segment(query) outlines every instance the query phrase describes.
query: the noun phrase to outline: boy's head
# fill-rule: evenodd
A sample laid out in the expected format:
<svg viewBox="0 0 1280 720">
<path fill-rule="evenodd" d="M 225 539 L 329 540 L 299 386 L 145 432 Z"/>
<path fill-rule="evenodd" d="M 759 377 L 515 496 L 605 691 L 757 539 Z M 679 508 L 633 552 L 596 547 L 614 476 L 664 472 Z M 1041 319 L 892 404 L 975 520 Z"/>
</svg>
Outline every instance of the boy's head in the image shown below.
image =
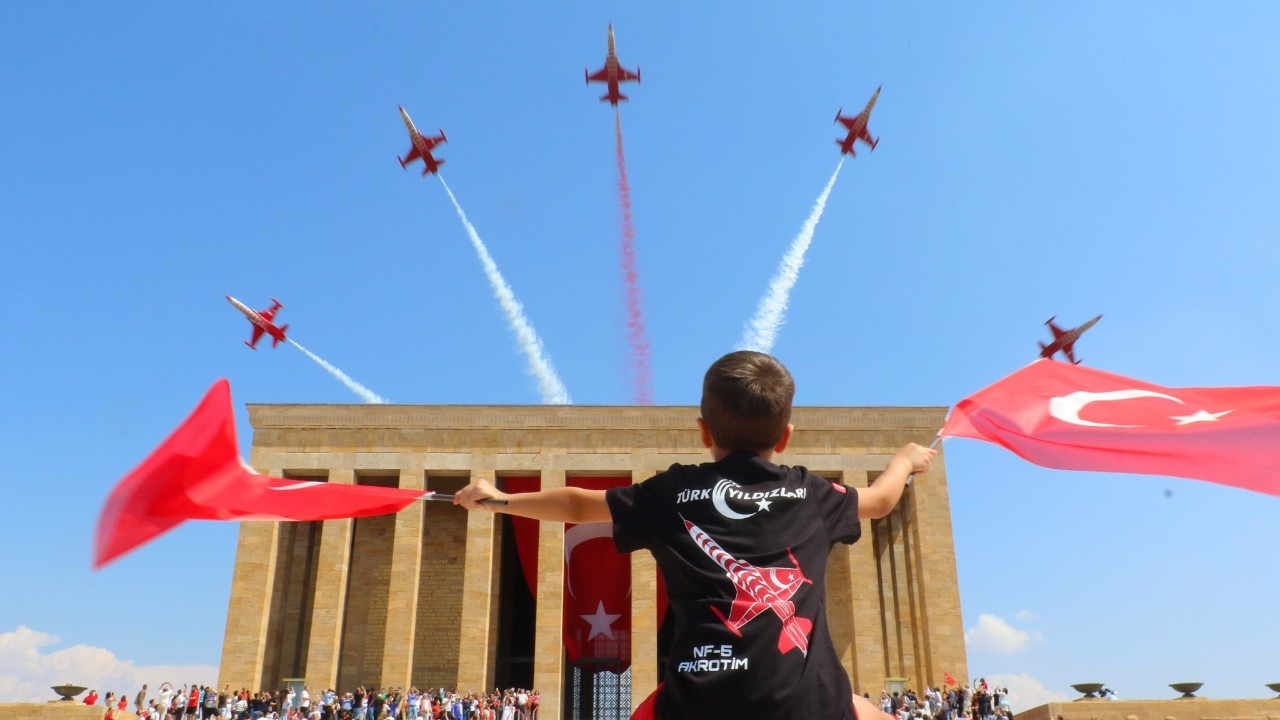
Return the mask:
<svg viewBox="0 0 1280 720">
<path fill-rule="evenodd" d="M 794 382 L 789 372 L 778 360 L 764 353 L 743 350 L 727 354 L 712 364 L 705 375 L 701 405 L 702 420 L 716 445 L 725 450 L 762 452 L 773 449 L 783 438 L 791 417 Z"/>
</svg>

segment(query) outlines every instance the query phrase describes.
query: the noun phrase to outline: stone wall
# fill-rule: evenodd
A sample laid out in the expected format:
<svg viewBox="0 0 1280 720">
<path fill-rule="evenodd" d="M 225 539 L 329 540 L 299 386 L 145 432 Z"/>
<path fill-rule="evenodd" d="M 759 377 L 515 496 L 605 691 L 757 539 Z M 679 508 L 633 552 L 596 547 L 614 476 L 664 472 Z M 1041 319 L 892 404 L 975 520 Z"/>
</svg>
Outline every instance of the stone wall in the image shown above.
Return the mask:
<svg viewBox="0 0 1280 720">
<path fill-rule="evenodd" d="M 0 720 L 103 720 L 106 713 L 106 707 L 102 705 L 89 706 L 78 700 L 72 701 L 55 701 L 43 703 L 0 703 Z M 117 720 L 138 720 L 136 714 L 125 711 L 116 713 Z"/>
<path fill-rule="evenodd" d="M 1017 714 L 1015 720 L 1280 720 L 1280 699 L 1250 699 L 1224 700 L 1201 698 L 1188 699 L 1107 701 L 1103 700 L 1083 700 L 1042 705 Z"/>
</svg>

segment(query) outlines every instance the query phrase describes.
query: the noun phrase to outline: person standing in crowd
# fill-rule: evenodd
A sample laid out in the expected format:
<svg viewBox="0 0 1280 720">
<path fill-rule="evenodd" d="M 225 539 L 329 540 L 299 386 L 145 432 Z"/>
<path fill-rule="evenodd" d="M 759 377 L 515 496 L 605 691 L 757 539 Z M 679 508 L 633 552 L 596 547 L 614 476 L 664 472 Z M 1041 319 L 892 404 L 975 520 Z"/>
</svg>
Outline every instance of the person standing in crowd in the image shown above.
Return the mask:
<svg viewBox="0 0 1280 720">
<path fill-rule="evenodd" d="M 158 689 L 159 699 L 158 706 L 158 710 L 161 720 L 165 720 L 168 715 L 174 690 L 172 684 L 166 681 Z"/>
</svg>

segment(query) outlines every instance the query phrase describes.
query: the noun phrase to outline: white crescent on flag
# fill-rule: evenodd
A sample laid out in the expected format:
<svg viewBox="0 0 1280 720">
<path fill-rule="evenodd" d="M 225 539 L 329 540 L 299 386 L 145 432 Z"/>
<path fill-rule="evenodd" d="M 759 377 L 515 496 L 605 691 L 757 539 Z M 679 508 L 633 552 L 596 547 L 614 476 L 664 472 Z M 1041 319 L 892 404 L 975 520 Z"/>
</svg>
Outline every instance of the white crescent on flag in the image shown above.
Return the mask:
<svg viewBox="0 0 1280 720">
<path fill-rule="evenodd" d="M 584 542 L 594 539 L 607 539 L 612 540 L 612 524 L 605 522 L 596 522 L 577 525 L 566 530 L 564 534 L 564 558 L 567 569 L 572 563 L 572 554 L 575 548 Z M 566 571 L 565 580 L 567 589 L 571 597 L 576 597 L 572 587 L 571 574 Z"/>
<path fill-rule="evenodd" d="M 1064 422 L 1077 425 L 1095 427 L 1144 427 L 1140 425 L 1124 425 L 1094 422 L 1081 419 L 1078 413 L 1092 402 L 1117 401 L 1145 397 L 1165 398 L 1183 405 L 1182 400 L 1169 395 L 1147 390 L 1135 389 L 1100 392 L 1077 391 L 1064 396 L 1050 398 L 1048 405 L 1050 415 Z"/>
</svg>

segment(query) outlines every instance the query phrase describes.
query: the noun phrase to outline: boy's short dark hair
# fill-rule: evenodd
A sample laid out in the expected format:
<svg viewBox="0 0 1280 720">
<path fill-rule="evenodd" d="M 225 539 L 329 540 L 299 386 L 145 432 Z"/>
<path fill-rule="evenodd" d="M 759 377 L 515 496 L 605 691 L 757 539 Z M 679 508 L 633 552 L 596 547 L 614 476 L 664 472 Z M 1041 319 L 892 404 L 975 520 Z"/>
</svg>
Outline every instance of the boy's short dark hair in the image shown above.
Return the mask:
<svg viewBox="0 0 1280 720">
<path fill-rule="evenodd" d="M 746 450 L 759 452 L 771 449 L 780 441 L 790 420 L 794 393 L 794 381 L 787 369 L 775 358 L 764 353 L 744 350 L 727 354 L 712 364 L 705 375 L 701 405 L 702 418 L 717 446 L 726 450 Z"/>
</svg>

